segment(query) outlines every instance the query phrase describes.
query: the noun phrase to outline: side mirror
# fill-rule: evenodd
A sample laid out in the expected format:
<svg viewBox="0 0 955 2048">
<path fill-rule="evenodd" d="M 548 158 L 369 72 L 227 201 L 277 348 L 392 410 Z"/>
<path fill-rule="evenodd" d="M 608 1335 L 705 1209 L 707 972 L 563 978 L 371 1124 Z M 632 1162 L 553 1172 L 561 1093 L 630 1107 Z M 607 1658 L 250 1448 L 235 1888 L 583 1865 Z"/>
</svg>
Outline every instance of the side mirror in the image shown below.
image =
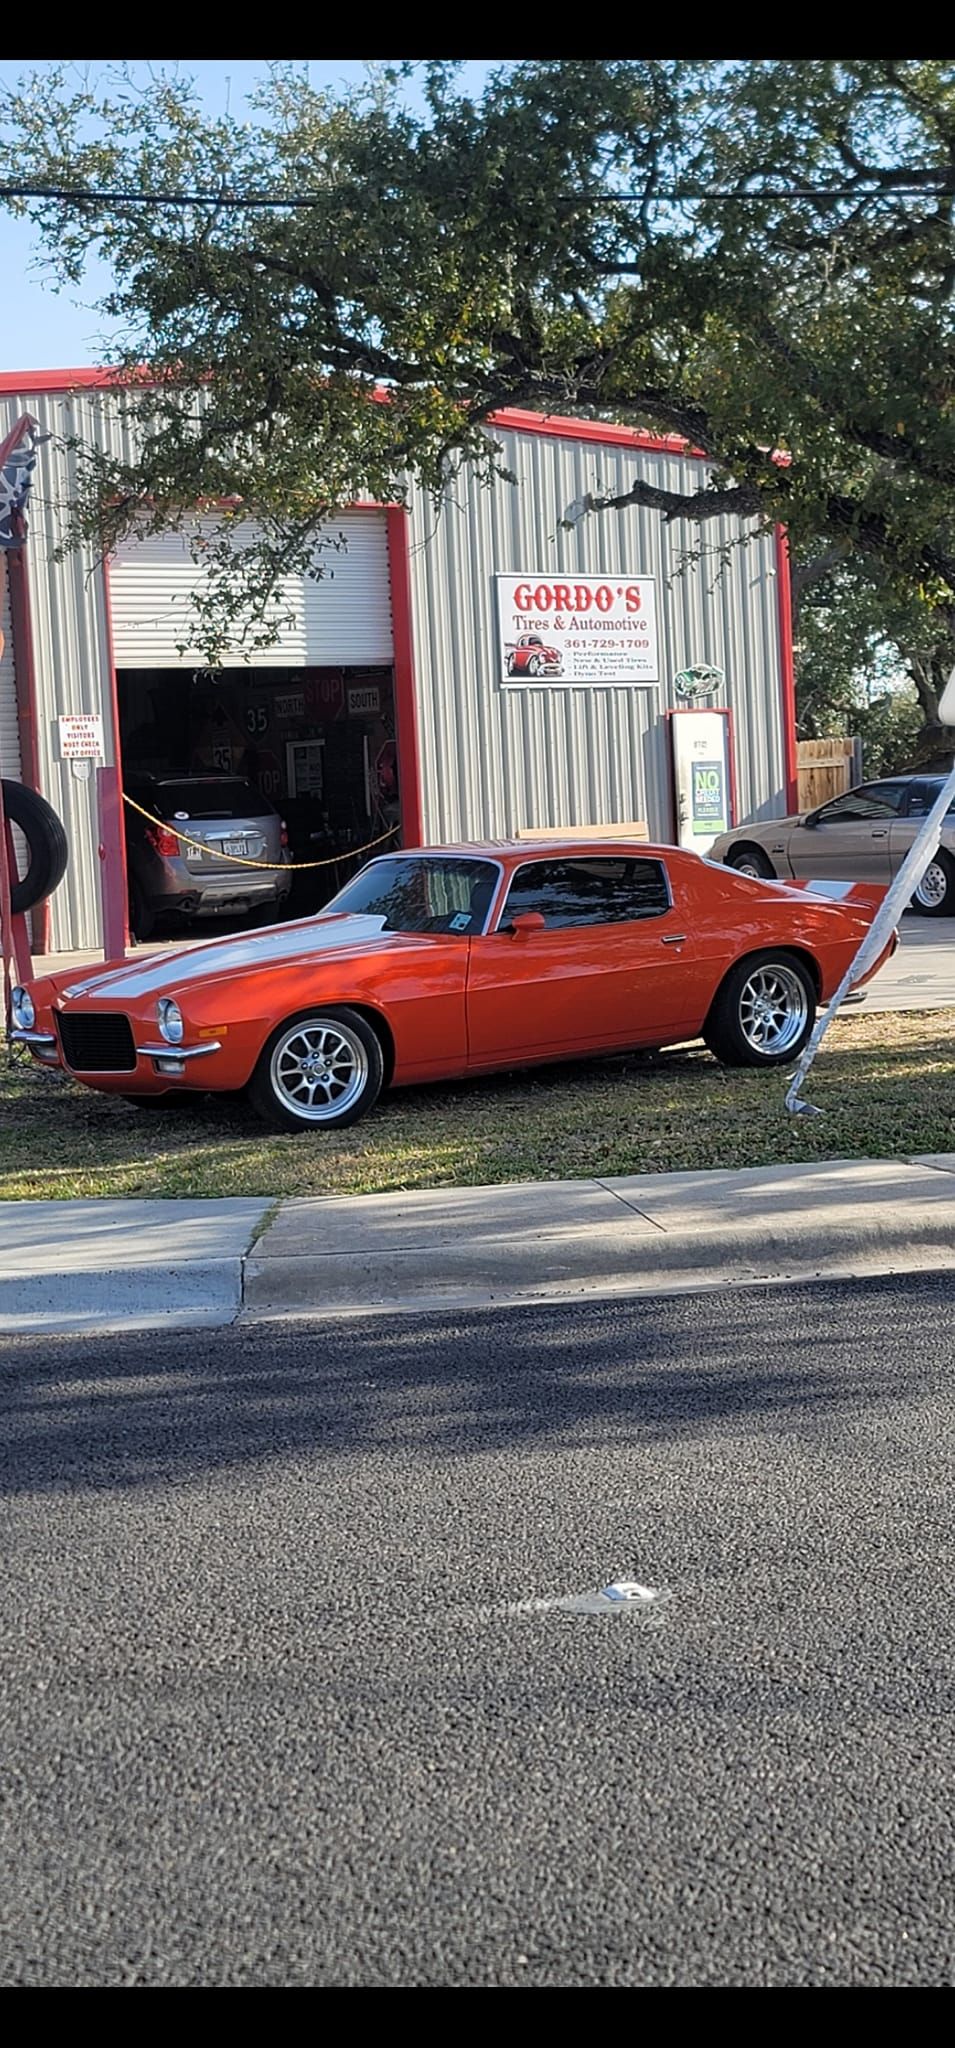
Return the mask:
<svg viewBox="0 0 955 2048">
<path fill-rule="evenodd" d="M 815 829 L 819 822 L 820 816 L 820 812 L 818 809 L 808 813 L 802 821 L 804 829 Z"/>
<path fill-rule="evenodd" d="M 525 913 L 518 913 L 510 922 L 506 928 L 510 936 L 517 938 L 529 936 L 532 932 L 545 929 L 545 918 L 541 913 L 530 911 Z"/>
</svg>

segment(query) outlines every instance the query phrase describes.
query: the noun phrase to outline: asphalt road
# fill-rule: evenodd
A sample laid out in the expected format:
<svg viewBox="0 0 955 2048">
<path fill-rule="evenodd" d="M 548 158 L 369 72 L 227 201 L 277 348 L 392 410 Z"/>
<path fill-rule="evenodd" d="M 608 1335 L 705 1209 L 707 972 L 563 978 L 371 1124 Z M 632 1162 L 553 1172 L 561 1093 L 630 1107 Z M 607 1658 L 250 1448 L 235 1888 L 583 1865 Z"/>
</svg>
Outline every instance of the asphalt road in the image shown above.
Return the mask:
<svg viewBox="0 0 955 2048">
<path fill-rule="evenodd" d="M 3 1346 L 0 1865 L 0 1980 L 7 1985 L 950 1985 L 954 1976 L 952 1745 L 953 1426 L 951 1284 L 949 1276 L 410 1321 Z M 656 1624 L 537 1606 L 621 1574 L 670 1590 Z"/>
</svg>

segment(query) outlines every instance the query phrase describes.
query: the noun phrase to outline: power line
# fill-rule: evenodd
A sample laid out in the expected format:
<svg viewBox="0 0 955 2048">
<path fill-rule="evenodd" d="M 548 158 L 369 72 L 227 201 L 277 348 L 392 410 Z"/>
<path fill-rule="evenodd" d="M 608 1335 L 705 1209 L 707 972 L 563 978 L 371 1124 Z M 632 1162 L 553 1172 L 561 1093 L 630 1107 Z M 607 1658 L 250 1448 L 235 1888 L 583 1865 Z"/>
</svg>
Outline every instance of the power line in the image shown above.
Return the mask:
<svg viewBox="0 0 955 2048">
<path fill-rule="evenodd" d="M 598 195 L 566 196 L 561 203 L 575 208 L 589 197 L 604 205 L 638 205 L 726 203 L 757 204 L 779 200 L 824 203 L 890 198 L 955 196 L 955 181 L 950 171 L 939 171 L 916 182 L 858 184 L 839 187 L 793 187 L 708 189 L 676 188 L 668 192 L 657 189 L 652 194 L 603 192 Z M 328 204 L 328 193 L 281 194 L 214 192 L 146 192 L 130 190 L 79 189 L 49 185 L 5 184 L 0 185 L 0 199 L 43 199 L 81 207 L 93 204 L 133 205 L 180 208 L 212 208 L 234 210 L 304 210 Z"/>
</svg>

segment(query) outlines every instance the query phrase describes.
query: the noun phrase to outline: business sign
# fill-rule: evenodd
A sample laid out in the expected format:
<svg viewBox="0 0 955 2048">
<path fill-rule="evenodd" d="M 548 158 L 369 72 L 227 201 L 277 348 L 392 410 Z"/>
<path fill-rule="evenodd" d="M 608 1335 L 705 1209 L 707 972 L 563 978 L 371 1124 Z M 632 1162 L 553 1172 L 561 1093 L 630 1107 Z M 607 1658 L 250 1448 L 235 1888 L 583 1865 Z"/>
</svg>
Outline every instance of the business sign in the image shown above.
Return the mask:
<svg viewBox="0 0 955 2048">
<path fill-rule="evenodd" d="M 674 692 L 680 702 L 688 704 L 703 704 L 718 694 L 725 680 L 724 670 L 702 662 L 677 672 L 674 678 Z"/>
<path fill-rule="evenodd" d="M 58 718 L 60 757 L 64 760 L 95 759 L 102 760 L 104 752 L 103 718 L 100 714 L 64 715 Z"/>
<path fill-rule="evenodd" d="M 726 765 L 723 760 L 695 760 L 691 761 L 692 777 L 691 806 L 692 830 L 694 837 L 706 836 L 709 840 L 729 829 L 727 798 L 727 782 Z"/>
<path fill-rule="evenodd" d="M 643 686 L 655 683 L 659 675 L 655 588 L 652 577 L 574 576 L 563 578 L 527 573 L 495 576 L 501 683 L 532 687 Z"/>
</svg>

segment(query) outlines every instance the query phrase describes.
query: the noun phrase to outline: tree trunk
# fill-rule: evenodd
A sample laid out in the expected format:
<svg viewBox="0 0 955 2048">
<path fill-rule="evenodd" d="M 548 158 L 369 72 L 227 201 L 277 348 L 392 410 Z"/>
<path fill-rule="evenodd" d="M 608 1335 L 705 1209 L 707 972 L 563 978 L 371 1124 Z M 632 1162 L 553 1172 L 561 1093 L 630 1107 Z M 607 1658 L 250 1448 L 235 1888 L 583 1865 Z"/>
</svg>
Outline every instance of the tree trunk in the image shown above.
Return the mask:
<svg viewBox="0 0 955 2048">
<path fill-rule="evenodd" d="M 929 656 L 909 656 L 906 660 L 907 671 L 914 684 L 925 722 L 916 739 L 909 767 L 910 772 L 950 771 L 955 762 L 955 732 L 941 724 L 938 714 L 940 696 L 952 664 L 954 649 L 950 646 L 935 651 Z"/>
</svg>

